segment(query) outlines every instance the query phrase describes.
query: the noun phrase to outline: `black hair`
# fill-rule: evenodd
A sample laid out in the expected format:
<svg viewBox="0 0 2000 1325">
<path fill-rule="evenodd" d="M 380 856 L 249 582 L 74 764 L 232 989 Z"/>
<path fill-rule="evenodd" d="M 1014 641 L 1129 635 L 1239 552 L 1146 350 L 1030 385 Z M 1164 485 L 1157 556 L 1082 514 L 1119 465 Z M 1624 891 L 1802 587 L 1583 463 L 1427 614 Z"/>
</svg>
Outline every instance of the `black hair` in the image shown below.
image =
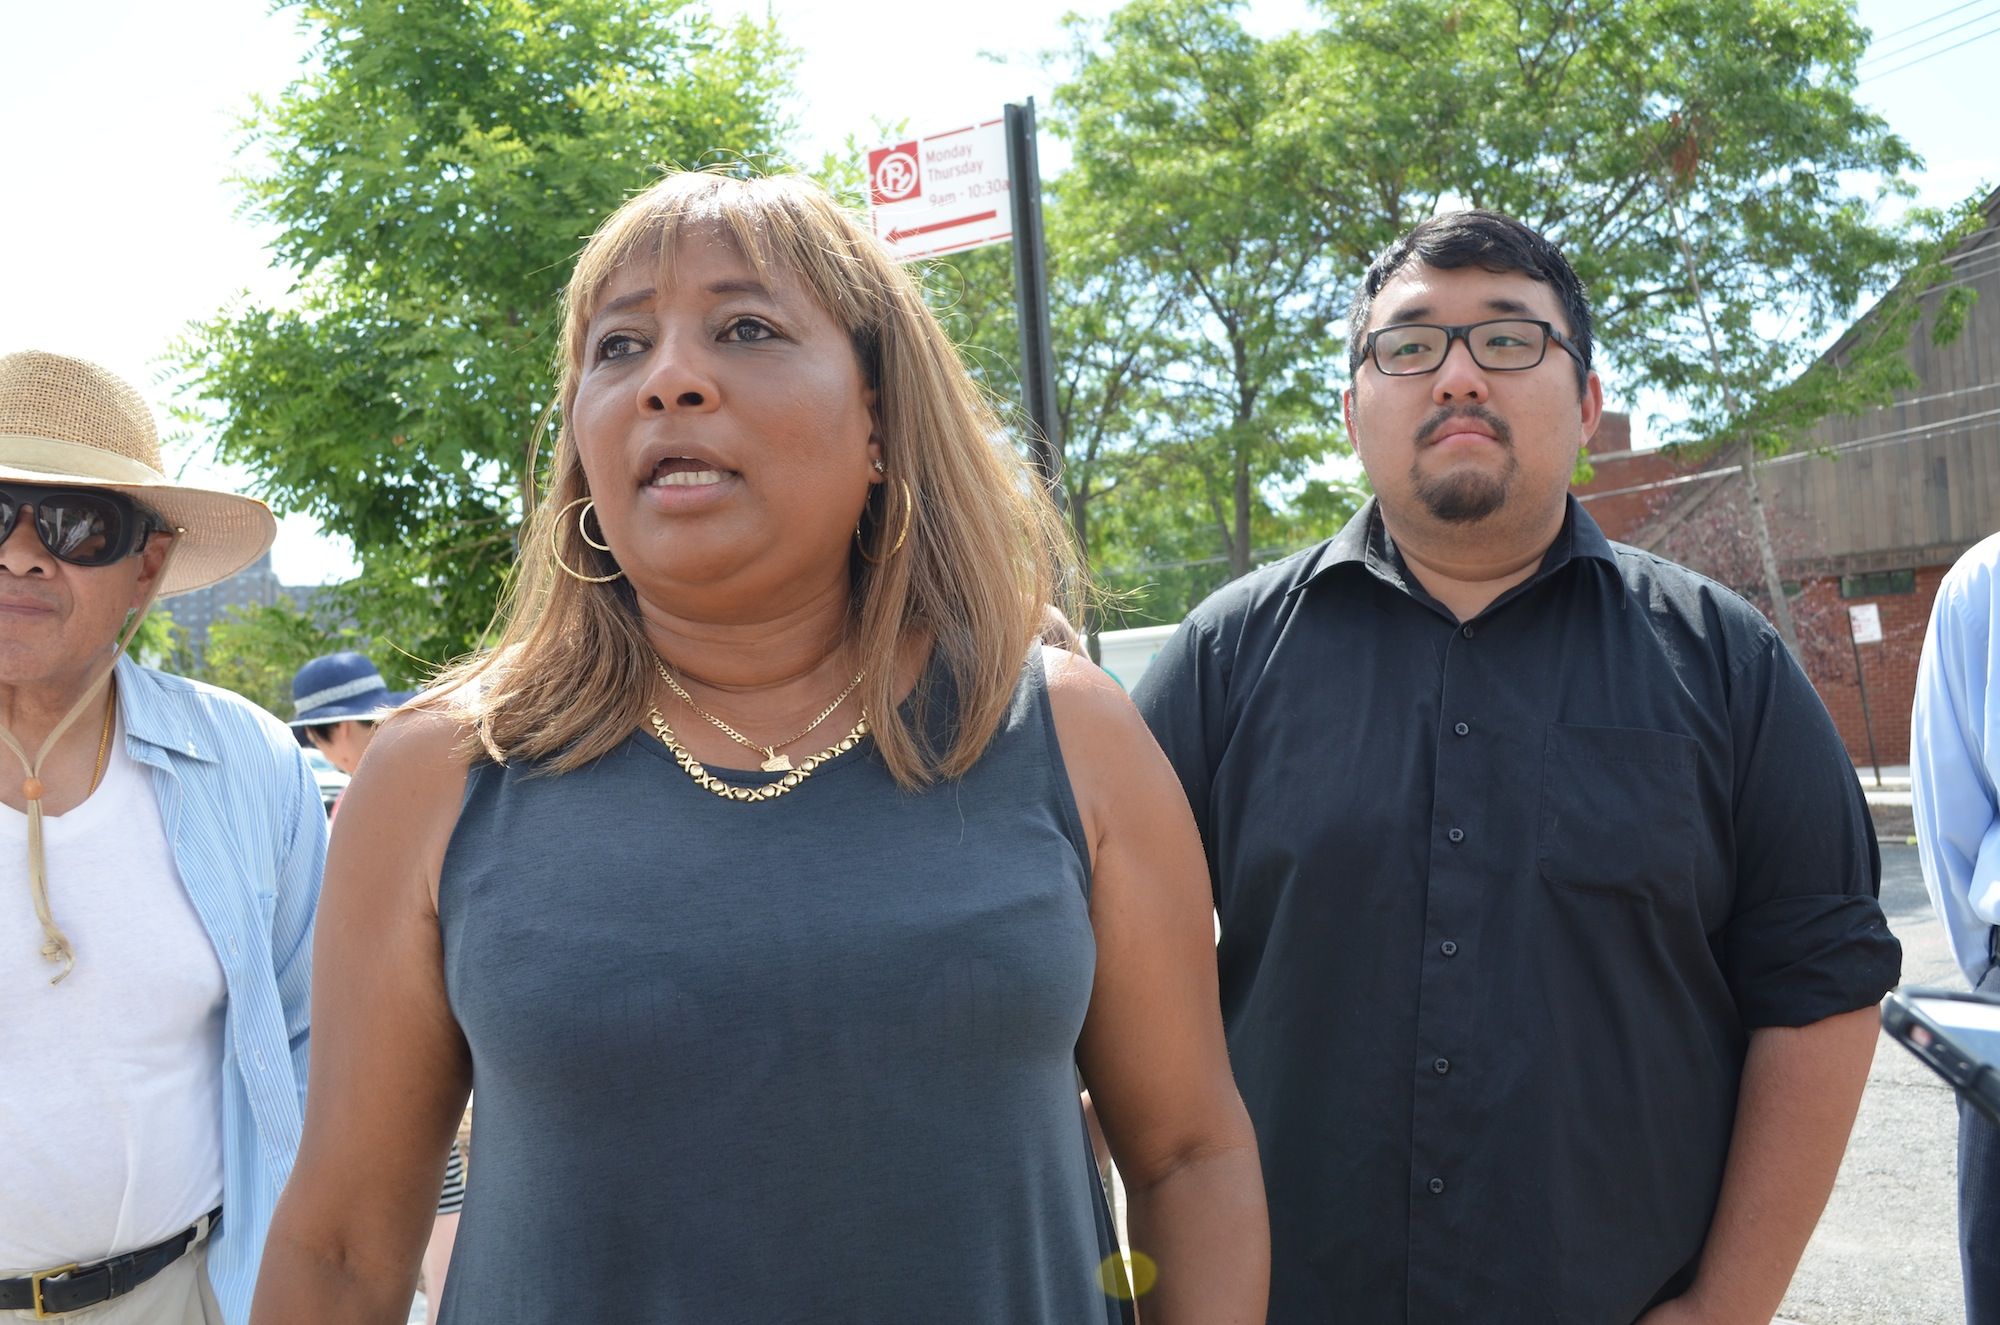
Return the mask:
<svg viewBox="0 0 2000 1325">
<path fill-rule="evenodd" d="M 1580 391 L 1586 384 L 1592 358 L 1592 316 L 1580 279 L 1559 249 L 1540 233 L 1513 218 L 1483 209 L 1470 209 L 1430 217 L 1396 240 L 1373 261 L 1354 296 L 1349 310 L 1348 351 L 1350 374 L 1359 370 L 1373 303 L 1382 288 L 1396 273 L 1413 261 L 1445 271 L 1474 265 L 1495 273 L 1519 272 L 1552 286 L 1569 325 L 1564 329 L 1583 361 L 1575 365 Z"/>
<path fill-rule="evenodd" d="M 364 717 L 343 717 L 320 723 L 310 724 L 303 728 L 309 737 L 316 737 L 320 740 L 331 740 L 337 727 L 346 722 L 353 721 L 369 727 L 376 725 L 376 719 Z"/>
</svg>

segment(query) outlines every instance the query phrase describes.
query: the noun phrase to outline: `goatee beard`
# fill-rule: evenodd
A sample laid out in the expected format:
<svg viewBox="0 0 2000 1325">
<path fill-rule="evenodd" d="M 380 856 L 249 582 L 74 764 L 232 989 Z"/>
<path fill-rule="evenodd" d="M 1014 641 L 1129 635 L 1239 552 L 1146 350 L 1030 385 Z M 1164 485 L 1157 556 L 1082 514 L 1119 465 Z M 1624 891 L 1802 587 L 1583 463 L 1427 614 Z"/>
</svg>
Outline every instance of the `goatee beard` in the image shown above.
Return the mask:
<svg viewBox="0 0 2000 1325">
<path fill-rule="evenodd" d="M 1433 518 L 1445 523 L 1472 523 L 1487 517 L 1504 507 L 1515 466 L 1510 454 L 1508 466 L 1499 474 L 1460 472 L 1429 480 L 1413 474 L 1413 493 Z"/>
<path fill-rule="evenodd" d="M 1419 450 L 1411 466 L 1412 493 L 1434 519 L 1447 523 L 1472 523 L 1494 514 L 1504 505 L 1519 464 L 1511 439 L 1511 430 L 1502 418 L 1478 403 L 1465 406 L 1441 408 L 1422 423 L 1414 436 Z M 1476 420 L 1493 434 L 1495 442 L 1505 452 L 1505 464 L 1497 474 L 1476 470 L 1458 470 L 1433 479 L 1422 474 L 1421 461 L 1430 439 L 1453 420 Z"/>
</svg>

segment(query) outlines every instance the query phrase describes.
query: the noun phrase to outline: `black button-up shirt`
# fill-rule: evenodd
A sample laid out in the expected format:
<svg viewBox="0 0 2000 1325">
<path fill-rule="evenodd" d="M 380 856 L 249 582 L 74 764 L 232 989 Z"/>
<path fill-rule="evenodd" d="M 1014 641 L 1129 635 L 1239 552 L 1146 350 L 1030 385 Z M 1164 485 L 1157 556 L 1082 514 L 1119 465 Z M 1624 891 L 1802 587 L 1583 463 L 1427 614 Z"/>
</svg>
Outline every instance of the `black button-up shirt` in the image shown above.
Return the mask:
<svg viewBox="0 0 2000 1325">
<path fill-rule="evenodd" d="M 1200 607 L 1152 663 L 1135 698 L 1180 775 L 1206 843 L 1222 929 L 1218 960 L 1232 1066 L 1258 1132 L 1273 1225 L 1272 1323 L 1622 1325 L 1689 1285 L 1717 1200 L 1750 1030 L 1803 1024 L 1873 1004 L 1897 981 L 1901 955 L 1876 902 L 1879 854 L 1853 768 L 1810 684 L 1762 617 L 1731 592 L 1657 556 L 1612 544 L 1576 503 L 1535 576 L 1461 623 L 1408 575 L 1370 504 L 1333 540 L 1232 583 Z"/>
</svg>

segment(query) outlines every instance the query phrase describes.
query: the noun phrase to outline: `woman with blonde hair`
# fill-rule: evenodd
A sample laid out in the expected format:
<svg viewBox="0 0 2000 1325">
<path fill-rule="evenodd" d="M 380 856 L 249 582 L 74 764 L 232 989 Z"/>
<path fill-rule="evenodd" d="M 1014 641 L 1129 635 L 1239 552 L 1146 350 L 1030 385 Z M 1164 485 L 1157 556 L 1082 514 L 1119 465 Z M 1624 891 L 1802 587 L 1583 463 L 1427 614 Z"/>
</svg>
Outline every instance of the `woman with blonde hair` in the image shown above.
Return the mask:
<svg viewBox="0 0 2000 1325">
<path fill-rule="evenodd" d="M 1085 660 L 1035 642 L 1078 582 L 1061 526 L 903 270 L 825 193 L 799 178 L 669 175 L 611 215 L 583 250 L 566 295 L 559 429 L 550 492 L 530 517 L 499 645 L 460 666 L 377 735 L 338 819 L 319 925 L 314 1045 L 305 1140 L 268 1245 L 256 1308 L 259 1322 L 400 1322 L 459 1108 L 476 1085 L 472 1181 L 441 1312 L 448 1325 L 554 1321 L 1083 1323 L 1121 1318 L 1111 1241 L 1076 1093 L 1081 1073 L 1125 1178 L 1146 1323 L 1262 1321 L 1269 1246 L 1254 1140 L 1228 1069 L 1219 1020 L 1204 861 L 1180 786 L 1118 687 Z"/>
</svg>

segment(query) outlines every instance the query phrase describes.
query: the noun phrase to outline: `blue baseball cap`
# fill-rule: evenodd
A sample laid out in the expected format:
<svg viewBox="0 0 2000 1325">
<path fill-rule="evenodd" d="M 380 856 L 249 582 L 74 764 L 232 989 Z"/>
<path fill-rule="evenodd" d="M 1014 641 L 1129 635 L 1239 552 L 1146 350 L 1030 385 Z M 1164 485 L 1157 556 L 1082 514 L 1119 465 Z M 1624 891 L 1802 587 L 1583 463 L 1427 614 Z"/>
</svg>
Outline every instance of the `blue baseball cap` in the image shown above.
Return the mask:
<svg viewBox="0 0 2000 1325">
<path fill-rule="evenodd" d="M 409 699 L 416 691 L 389 691 L 374 664 L 359 652 L 345 651 L 312 659 L 297 672 L 292 685 L 295 714 L 289 722 L 301 746 L 310 744 L 305 728 L 354 719 L 375 720 Z"/>
</svg>

